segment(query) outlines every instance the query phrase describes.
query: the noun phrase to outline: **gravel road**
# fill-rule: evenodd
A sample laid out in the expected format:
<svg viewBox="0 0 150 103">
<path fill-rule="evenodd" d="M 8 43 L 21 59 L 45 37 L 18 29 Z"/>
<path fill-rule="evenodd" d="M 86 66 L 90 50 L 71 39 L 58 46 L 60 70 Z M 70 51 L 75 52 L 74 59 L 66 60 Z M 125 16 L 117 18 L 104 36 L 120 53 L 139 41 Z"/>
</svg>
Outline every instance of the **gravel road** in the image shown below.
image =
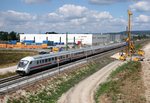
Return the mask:
<svg viewBox="0 0 150 103">
<path fill-rule="evenodd" d="M 144 83 L 146 89 L 145 90 L 145 95 L 147 102 L 148 103 L 150 103 L 150 43 L 146 45 L 143 50 L 145 51 L 145 53 L 144 58 L 145 58 L 143 62 L 142 63 L 142 69 L 143 75 L 142 75 Z"/>
<path fill-rule="evenodd" d="M 89 77 L 85 79 L 78 84 L 74 87 L 70 89 L 67 93 L 63 94 L 62 97 L 61 96 L 57 103 L 94 103 L 94 97 L 93 99 L 94 92 L 100 83 L 104 82 L 112 71 L 116 69 L 118 66 L 123 64 L 125 62 L 117 61 L 117 60 L 113 62 L 104 67 L 100 70 Z"/>
</svg>

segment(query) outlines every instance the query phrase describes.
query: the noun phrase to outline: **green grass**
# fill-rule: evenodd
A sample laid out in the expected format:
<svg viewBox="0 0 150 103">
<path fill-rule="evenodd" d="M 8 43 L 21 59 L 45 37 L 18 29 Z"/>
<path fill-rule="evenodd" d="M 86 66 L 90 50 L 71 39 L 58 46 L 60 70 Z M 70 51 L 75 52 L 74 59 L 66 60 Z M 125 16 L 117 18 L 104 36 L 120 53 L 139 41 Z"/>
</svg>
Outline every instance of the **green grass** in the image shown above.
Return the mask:
<svg viewBox="0 0 150 103">
<path fill-rule="evenodd" d="M 118 94 L 122 93 L 120 87 L 124 85 L 123 81 L 130 77 L 134 74 L 139 72 L 141 68 L 141 64 L 140 62 L 136 62 L 130 61 L 132 62 L 129 62 L 119 67 L 114 71 L 111 73 L 108 79 L 108 81 L 102 84 L 101 83 L 95 94 L 95 98 L 94 96 L 96 103 L 99 103 L 99 98 L 100 96 L 106 94 L 110 99 L 111 97 L 111 101 L 114 103 L 116 103 L 118 98 Z M 139 79 L 140 78 L 136 78 L 135 76 L 131 78 L 133 79 L 131 80 L 135 81 Z"/>
<path fill-rule="evenodd" d="M 119 67 L 109 75 L 111 76 L 109 77 L 114 78 L 116 76 L 118 76 L 116 75 L 122 72 L 125 72 L 124 77 L 126 73 L 126 75 L 132 73 L 130 72 L 135 72 L 139 70 L 140 67 L 141 69 L 141 66 L 140 62 L 137 62 L 131 61 L 127 63 L 126 63 Z"/>
<path fill-rule="evenodd" d="M 10 66 L 15 65 L 19 62 L 20 59 L 27 56 L 34 55 L 36 54 L 36 52 L 26 51 L 10 50 L 0 50 L 0 58 L 1 56 L 0 63 L 0 68 L 6 67 Z"/>
<path fill-rule="evenodd" d="M 39 92 L 33 95 L 34 94 L 30 94 L 27 98 L 21 99 L 20 98 L 18 99 L 9 100 L 8 103 L 12 103 L 10 102 L 17 103 L 28 103 L 26 102 L 31 103 L 37 103 L 35 102 L 42 103 L 56 103 L 59 98 L 62 94 L 66 92 L 72 87 L 79 82 L 90 75 L 97 71 L 102 67 L 107 64 L 111 62 L 113 60 L 108 60 L 106 61 L 104 62 L 106 63 L 97 63 L 93 62 L 88 65 L 87 66 L 82 68 L 82 69 L 80 68 L 79 70 L 71 72 L 72 73 L 64 76 L 66 77 L 61 77 L 57 78 L 52 82 L 50 82 L 48 86 Z"/>
<path fill-rule="evenodd" d="M 140 44 L 136 44 L 135 46 L 135 50 L 138 50 L 142 48 L 142 45 Z"/>
<path fill-rule="evenodd" d="M 133 44 L 135 45 L 135 50 L 137 50 L 142 49 L 142 48 L 145 44 L 149 43 L 149 39 L 147 40 L 142 40 Z"/>
</svg>

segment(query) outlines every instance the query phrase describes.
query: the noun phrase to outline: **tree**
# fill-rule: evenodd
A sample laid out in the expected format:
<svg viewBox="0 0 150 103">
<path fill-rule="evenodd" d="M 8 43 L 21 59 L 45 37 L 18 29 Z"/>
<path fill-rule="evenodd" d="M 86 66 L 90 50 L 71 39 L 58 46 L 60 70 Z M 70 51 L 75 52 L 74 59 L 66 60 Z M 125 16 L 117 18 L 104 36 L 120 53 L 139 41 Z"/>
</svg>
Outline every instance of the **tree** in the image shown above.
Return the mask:
<svg viewBox="0 0 150 103">
<path fill-rule="evenodd" d="M 12 40 L 17 40 L 17 33 L 13 31 L 9 33 L 9 38 L 7 39 Z"/>
<path fill-rule="evenodd" d="M 8 32 L 0 31 L 0 41 L 7 41 L 8 39 Z"/>
</svg>

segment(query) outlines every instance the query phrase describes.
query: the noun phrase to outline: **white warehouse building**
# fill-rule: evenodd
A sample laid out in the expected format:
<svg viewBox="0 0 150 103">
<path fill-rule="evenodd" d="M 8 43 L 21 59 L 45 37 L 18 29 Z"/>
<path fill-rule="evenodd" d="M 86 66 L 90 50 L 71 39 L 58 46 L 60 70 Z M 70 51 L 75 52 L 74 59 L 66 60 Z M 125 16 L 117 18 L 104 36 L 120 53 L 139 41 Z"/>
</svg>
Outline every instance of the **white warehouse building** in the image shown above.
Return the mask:
<svg viewBox="0 0 150 103">
<path fill-rule="evenodd" d="M 84 45 L 102 45 L 100 44 L 108 43 L 109 41 L 109 36 L 105 35 L 97 34 L 68 34 L 68 39 L 68 43 L 74 43 L 78 44 L 80 42 Z M 43 43 L 43 41 L 53 41 L 54 43 L 58 42 L 57 43 L 63 42 L 62 43 L 66 44 L 66 37 L 67 35 L 65 34 L 20 34 L 20 42 L 23 42 L 28 40 L 29 41 L 34 41 L 34 43 Z"/>
</svg>

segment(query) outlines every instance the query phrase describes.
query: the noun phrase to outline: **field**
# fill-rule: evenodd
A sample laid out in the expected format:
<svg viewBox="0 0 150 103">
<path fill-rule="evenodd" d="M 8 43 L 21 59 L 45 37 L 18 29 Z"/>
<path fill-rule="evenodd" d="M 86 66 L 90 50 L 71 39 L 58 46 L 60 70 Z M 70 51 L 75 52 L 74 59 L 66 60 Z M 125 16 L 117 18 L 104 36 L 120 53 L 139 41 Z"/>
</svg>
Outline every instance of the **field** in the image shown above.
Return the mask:
<svg viewBox="0 0 150 103">
<path fill-rule="evenodd" d="M 0 58 L 1 56 L 0 63 L 0 68 L 8 67 L 9 66 L 16 65 L 19 61 L 20 59 L 26 56 L 29 56 L 37 54 L 37 52 L 33 51 L 29 51 L 15 50 L 0 50 Z"/>
</svg>

